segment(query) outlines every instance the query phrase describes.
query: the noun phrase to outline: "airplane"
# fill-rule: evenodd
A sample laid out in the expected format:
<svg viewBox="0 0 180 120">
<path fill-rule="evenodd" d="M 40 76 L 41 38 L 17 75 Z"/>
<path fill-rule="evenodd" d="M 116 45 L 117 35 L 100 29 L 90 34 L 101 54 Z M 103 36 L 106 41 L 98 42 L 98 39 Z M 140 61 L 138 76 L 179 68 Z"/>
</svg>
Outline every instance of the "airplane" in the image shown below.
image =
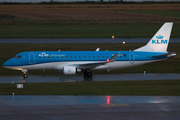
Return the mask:
<svg viewBox="0 0 180 120">
<path fill-rule="evenodd" d="M 163 25 L 146 45 L 132 51 L 99 51 L 99 47 L 94 51 L 40 51 L 36 51 L 22 52 L 16 55 L 12 58 L 7 61 L 3 64 L 3 67 L 15 70 L 22 70 L 24 79 L 26 79 L 28 70 L 46 70 L 46 69 L 59 71 L 65 74 L 66 75 L 70 75 L 75 74 L 79 72 L 84 72 L 84 77 L 92 77 L 93 75 L 91 71 L 96 70 L 112 70 L 119 69 L 141 65 L 166 59 L 170 57 L 176 56 L 176 53 L 168 52 L 167 49 L 173 24 L 172 22 L 167 22 L 163 24 Z"/>
</svg>

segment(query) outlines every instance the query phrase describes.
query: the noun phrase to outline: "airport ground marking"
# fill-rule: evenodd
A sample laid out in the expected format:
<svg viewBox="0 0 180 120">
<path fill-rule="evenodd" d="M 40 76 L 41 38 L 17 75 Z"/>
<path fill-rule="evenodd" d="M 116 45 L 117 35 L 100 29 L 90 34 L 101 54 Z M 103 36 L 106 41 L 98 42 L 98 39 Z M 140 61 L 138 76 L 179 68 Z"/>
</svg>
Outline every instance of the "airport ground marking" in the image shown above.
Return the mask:
<svg viewBox="0 0 180 120">
<path fill-rule="evenodd" d="M 106 106 L 131 106 L 128 104 L 122 103 L 124 104 L 100 104 L 100 105 L 105 107 Z"/>
</svg>

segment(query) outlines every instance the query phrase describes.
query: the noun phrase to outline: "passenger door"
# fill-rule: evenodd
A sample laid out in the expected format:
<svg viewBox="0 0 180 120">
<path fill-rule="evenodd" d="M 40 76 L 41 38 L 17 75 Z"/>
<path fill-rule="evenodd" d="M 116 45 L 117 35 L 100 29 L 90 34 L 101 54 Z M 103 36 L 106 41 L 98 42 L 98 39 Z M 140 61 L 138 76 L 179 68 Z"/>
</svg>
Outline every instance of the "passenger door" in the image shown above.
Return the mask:
<svg viewBox="0 0 180 120">
<path fill-rule="evenodd" d="M 129 52 L 129 62 L 132 64 L 136 63 L 135 62 L 135 56 L 134 52 L 130 51 L 132 52 Z"/>
<path fill-rule="evenodd" d="M 35 55 L 32 51 L 30 54 L 29 52 L 29 64 L 34 64 L 35 62 Z"/>
</svg>

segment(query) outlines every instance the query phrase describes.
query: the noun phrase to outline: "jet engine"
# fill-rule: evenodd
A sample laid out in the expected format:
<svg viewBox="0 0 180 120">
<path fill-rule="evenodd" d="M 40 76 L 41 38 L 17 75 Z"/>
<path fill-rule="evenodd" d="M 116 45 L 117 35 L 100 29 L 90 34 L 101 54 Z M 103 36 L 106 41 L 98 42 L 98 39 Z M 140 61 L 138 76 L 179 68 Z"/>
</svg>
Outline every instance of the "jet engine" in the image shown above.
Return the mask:
<svg viewBox="0 0 180 120">
<path fill-rule="evenodd" d="M 73 66 L 65 66 L 63 69 L 63 73 L 67 75 L 77 74 L 75 73 L 80 72 L 82 71 Z"/>
</svg>

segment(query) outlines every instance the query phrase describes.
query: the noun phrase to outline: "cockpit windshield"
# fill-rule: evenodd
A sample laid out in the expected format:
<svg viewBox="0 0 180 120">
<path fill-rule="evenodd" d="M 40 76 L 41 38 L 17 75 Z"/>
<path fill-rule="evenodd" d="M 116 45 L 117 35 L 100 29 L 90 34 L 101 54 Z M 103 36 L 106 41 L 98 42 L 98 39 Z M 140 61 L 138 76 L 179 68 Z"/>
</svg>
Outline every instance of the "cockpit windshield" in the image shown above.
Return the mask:
<svg viewBox="0 0 180 120">
<path fill-rule="evenodd" d="M 21 56 L 19 55 L 17 55 L 12 58 L 22 59 L 21 58 Z"/>
<path fill-rule="evenodd" d="M 21 59 L 21 56 L 19 55 L 16 57 L 19 59 Z"/>
</svg>

